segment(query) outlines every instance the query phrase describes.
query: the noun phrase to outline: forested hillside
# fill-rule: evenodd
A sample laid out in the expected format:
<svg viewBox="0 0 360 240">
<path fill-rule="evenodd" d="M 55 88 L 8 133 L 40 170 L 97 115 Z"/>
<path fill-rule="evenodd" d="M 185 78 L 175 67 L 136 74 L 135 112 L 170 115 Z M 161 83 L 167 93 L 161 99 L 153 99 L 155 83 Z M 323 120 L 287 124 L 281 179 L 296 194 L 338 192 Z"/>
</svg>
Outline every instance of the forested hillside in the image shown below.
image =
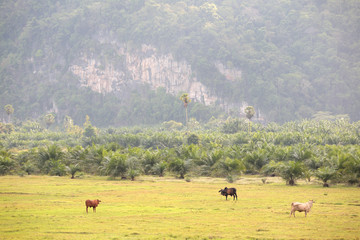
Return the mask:
<svg viewBox="0 0 360 240">
<path fill-rule="evenodd" d="M 211 117 L 223 114 L 239 114 L 239 107 L 244 102 L 255 107 L 257 115 L 260 111 L 266 122 L 274 121 L 281 122 L 312 117 L 320 111 L 328 111 L 335 115 L 347 113 L 352 121 L 360 120 L 360 23 L 360 2 L 356 0 L 341 1 L 337 0 L 292 1 L 288 0 L 215 0 L 209 1 L 145 0 L 68 0 L 64 1 L 48 0 L 5 0 L 0 2 L 0 107 L 10 104 L 14 107 L 13 116 L 18 119 L 38 118 L 52 112 L 56 114 L 56 120 L 61 123 L 67 114 L 79 125 L 88 114 L 95 126 L 115 126 L 139 124 L 153 124 L 171 120 L 184 122 L 184 111 L 179 95 L 171 93 L 166 87 L 157 89 L 132 81 L 132 76 L 124 66 L 128 60 L 127 54 L 134 53 L 144 45 L 153 47 L 159 56 L 172 56 L 174 61 L 187 63 L 191 69 L 190 76 L 208 89 L 209 96 L 217 100 L 206 106 L 199 101 L 192 101 L 189 105 L 189 115 L 200 121 L 208 121 Z M 96 60 L 98 64 L 95 72 L 102 70 L 118 71 L 124 80 L 118 91 L 96 92 L 80 82 L 79 77 L 71 71 L 71 66 L 80 65 L 85 57 Z M 219 70 L 219 65 L 231 71 L 241 72 L 235 78 L 230 78 Z M 0 118 L 6 119 L 6 113 L 2 110 Z M 120 49 L 127 49 L 123 55 L 119 54 Z"/>
</svg>

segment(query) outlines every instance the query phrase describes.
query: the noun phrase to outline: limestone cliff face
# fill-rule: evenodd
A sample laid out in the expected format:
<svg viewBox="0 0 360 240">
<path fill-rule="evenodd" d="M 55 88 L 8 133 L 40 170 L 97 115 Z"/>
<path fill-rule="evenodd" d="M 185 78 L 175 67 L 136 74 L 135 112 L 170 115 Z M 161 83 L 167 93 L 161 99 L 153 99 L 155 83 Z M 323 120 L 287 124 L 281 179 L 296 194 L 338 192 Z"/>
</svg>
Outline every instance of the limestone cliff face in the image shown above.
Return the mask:
<svg viewBox="0 0 360 240">
<path fill-rule="evenodd" d="M 242 75 L 242 72 L 239 70 L 234 68 L 230 68 L 223 65 L 222 63 L 218 62 L 214 64 L 215 65 L 219 72 L 225 76 L 227 80 L 234 81 L 241 79 Z"/>
<path fill-rule="evenodd" d="M 85 55 L 80 59 L 80 63 L 72 65 L 70 69 L 75 75 L 79 76 L 81 85 L 89 87 L 94 91 L 101 93 L 107 93 L 115 91 L 121 91 L 126 90 L 127 85 L 133 83 L 146 83 L 154 89 L 161 87 L 165 88 L 168 93 L 175 95 L 181 92 L 186 92 L 194 100 L 209 105 L 215 102 L 218 98 L 212 94 L 208 88 L 196 79 L 196 77 L 190 65 L 185 61 L 176 61 L 171 54 L 159 54 L 156 48 L 148 45 L 142 45 L 141 49 L 134 51 L 128 51 L 126 47 L 113 44 L 115 50 L 114 53 L 124 60 L 121 68 L 115 68 L 113 63 L 110 62 L 104 63 L 94 57 L 90 57 Z M 237 70 L 226 69 L 221 63 L 216 63 L 215 68 L 229 80 L 234 80 L 241 77 L 241 72 Z"/>
</svg>

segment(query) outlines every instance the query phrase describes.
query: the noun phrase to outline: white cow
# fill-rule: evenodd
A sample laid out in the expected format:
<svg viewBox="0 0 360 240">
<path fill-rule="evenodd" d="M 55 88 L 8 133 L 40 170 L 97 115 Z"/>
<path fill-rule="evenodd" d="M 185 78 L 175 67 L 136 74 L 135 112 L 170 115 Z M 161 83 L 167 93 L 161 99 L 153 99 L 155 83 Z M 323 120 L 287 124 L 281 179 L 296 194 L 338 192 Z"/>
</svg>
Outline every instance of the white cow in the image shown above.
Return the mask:
<svg viewBox="0 0 360 240">
<path fill-rule="evenodd" d="M 291 205 L 291 209 L 290 218 L 292 214 L 293 214 L 295 218 L 295 211 L 303 212 L 304 210 L 305 214 L 305 218 L 306 217 L 308 212 L 310 212 L 311 206 L 312 208 L 313 203 L 316 203 L 312 200 L 309 201 L 305 203 L 295 202 L 294 201 Z"/>
</svg>

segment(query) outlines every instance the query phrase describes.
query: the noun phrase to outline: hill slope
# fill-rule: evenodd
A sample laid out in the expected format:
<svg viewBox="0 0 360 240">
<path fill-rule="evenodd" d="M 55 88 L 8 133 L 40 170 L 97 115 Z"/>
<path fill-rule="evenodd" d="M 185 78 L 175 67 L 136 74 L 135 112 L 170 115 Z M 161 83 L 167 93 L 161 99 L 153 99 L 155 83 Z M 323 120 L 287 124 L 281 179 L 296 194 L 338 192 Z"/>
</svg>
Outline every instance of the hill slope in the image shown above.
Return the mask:
<svg viewBox="0 0 360 240">
<path fill-rule="evenodd" d="M 76 0 L 63 2 L 46 0 L 20 0 L 16 1 L 5 1 L 0 4 L 0 105 L 12 104 L 15 109 L 14 115 L 21 119 L 43 116 L 46 112 L 56 112 L 59 122 L 67 114 L 77 122 L 83 122 L 87 113 L 98 126 L 150 123 L 157 123 L 170 120 L 184 121 L 183 110 L 178 95 L 182 92 L 189 92 L 194 101 L 189 106 L 191 116 L 204 121 L 219 114 L 218 106 L 237 115 L 244 102 L 254 106 L 267 120 L 280 122 L 309 117 L 319 111 L 329 111 L 335 114 L 349 114 L 352 120 L 360 120 L 360 61 L 360 27 L 359 22 L 360 4 L 357 0 L 342 1 L 320 0 L 303 2 L 254 0 L 238 1 L 232 0 L 194 1 L 186 0 L 182 1 L 158 0 L 146 1 Z"/>
</svg>

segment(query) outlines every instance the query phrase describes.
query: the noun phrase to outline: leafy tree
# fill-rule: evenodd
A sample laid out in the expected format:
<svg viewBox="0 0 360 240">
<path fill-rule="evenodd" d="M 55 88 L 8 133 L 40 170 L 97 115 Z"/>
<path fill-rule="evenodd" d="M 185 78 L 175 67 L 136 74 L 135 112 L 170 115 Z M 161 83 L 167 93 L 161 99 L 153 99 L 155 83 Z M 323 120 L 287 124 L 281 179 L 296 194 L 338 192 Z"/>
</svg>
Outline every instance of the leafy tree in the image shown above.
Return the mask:
<svg viewBox="0 0 360 240">
<path fill-rule="evenodd" d="M 12 105 L 8 104 L 9 105 L 5 105 L 4 108 L 5 111 L 8 116 L 8 121 L 10 124 L 11 116 L 14 112 L 14 109 Z"/>
</svg>

